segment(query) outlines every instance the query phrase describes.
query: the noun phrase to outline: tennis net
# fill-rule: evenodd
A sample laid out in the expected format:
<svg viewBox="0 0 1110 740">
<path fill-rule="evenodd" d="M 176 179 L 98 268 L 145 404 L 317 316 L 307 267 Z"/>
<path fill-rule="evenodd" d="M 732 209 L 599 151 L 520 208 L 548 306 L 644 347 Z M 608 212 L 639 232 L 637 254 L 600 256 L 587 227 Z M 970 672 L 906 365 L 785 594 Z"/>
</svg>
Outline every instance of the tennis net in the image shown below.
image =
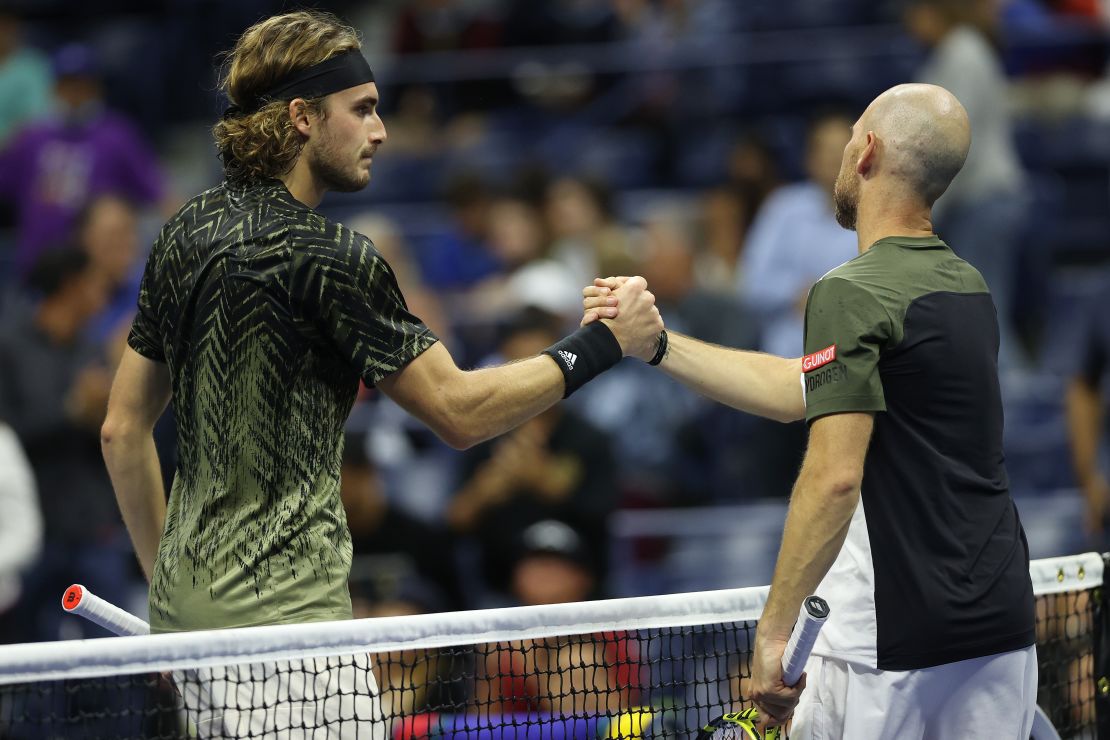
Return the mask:
<svg viewBox="0 0 1110 740">
<path fill-rule="evenodd" d="M 720 714 L 749 707 L 750 647 L 768 589 L 762 587 L 570 604 L 95 640 L 0 647 L 0 738 L 139 738 L 236 737 L 508 740 L 512 738 L 687 738 Z M 1102 607 L 1103 556 L 1090 554 L 1034 561 L 1030 568 L 1036 593 L 1040 678 L 1039 703 L 1062 737 L 1095 737 L 1096 650 Z"/>
</svg>

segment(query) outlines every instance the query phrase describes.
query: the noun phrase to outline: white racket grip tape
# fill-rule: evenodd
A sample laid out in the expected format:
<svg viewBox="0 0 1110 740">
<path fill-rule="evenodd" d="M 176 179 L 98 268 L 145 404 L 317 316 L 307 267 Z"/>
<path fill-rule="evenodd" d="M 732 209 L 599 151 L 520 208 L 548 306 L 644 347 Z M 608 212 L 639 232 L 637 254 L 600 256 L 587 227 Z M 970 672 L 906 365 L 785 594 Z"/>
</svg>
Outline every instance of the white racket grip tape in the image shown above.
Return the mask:
<svg viewBox="0 0 1110 740">
<path fill-rule="evenodd" d="M 813 595 L 804 599 L 800 614 L 784 652 L 782 660 L 784 683 L 788 686 L 795 686 L 800 679 L 819 632 L 829 615 L 829 607 L 826 601 L 819 596 Z"/>
<path fill-rule="evenodd" d="M 148 623 L 128 612 L 98 597 L 79 584 L 74 584 L 67 589 L 62 599 L 62 606 L 65 611 L 82 616 L 100 626 L 120 636 L 145 635 L 151 633 Z"/>
</svg>

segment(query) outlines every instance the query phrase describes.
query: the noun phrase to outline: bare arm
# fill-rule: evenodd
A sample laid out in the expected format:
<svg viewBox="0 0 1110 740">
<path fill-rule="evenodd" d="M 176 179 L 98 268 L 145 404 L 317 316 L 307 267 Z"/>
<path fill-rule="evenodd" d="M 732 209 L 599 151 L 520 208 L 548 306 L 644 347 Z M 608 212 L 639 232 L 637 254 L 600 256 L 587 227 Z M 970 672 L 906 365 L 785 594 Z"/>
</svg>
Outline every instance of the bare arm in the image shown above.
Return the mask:
<svg viewBox="0 0 1110 740">
<path fill-rule="evenodd" d="M 378 387 L 407 411 L 422 421 L 454 448 L 465 448 L 506 432 L 550 407 L 564 397 L 565 388 L 563 371 L 548 354 L 501 366 L 470 371 L 460 370 L 444 347 L 438 344 L 431 347 L 403 368 L 378 382 Z M 616 295 L 621 296 L 623 311 L 619 318 L 606 322 L 624 355 L 650 359 L 654 353 L 663 324 L 643 277 L 629 278 Z"/>
<path fill-rule="evenodd" d="M 669 344 L 667 352 L 660 366 L 667 374 L 703 395 L 739 410 L 783 422 L 797 421 L 805 416 L 805 407 L 801 383 L 801 358 L 789 359 L 757 352 L 732 349 L 703 342 L 680 334 L 669 332 Z"/>
<path fill-rule="evenodd" d="M 1098 390 L 1081 380 L 1076 379 L 1071 382 L 1068 388 L 1066 398 L 1066 407 L 1068 427 L 1072 456 L 1078 482 L 1082 485 L 1098 474 L 1098 447 L 1102 426 L 1102 411 L 1101 400 Z"/>
<path fill-rule="evenodd" d="M 503 433 L 552 406 L 562 398 L 564 389 L 563 376 L 553 359 L 545 355 L 506 365 L 469 371 L 459 369 L 445 347 L 437 343 L 402 369 L 379 382 L 378 388 L 414 416 L 426 424 L 451 446 L 462 449 Z"/>
<path fill-rule="evenodd" d="M 832 565 L 843 546 L 852 517 L 858 504 L 865 457 L 874 423 L 870 413 L 843 413 L 818 418 L 811 426 L 807 452 L 790 500 L 782 542 L 768 599 L 758 626 L 753 671 L 753 695 L 757 704 L 780 721 L 785 721 L 796 703 L 800 688 L 792 689 L 782 683 L 781 658 L 805 597 L 813 593 Z"/>
<path fill-rule="evenodd" d="M 667 374 L 696 391 L 719 402 L 745 412 L 784 422 L 797 421 L 805 416 L 805 405 L 800 378 L 802 370 L 800 358 L 788 359 L 762 353 L 733 349 L 707 343 L 676 333 L 669 332 L 669 347 L 660 366 Z M 608 278 L 595 281 L 595 285 L 583 289 L 584 325 L 599 319 L 611 319 L 619 316 L 620 310 L 614 289 L 623 284 L 625 278 Z"/>
<path fill-rule="evenodd" d="M 1103 411 L 1099 391 L 1081 379 L 1074 379 L 1068 387 L 1066 397 L 1066 410 L 1069 438 L 1076 478 L 1086 500 L 1088 514 L 1085 520 L 1085 526 L 1089 532 L 1101 532 L 1110 500 L 1110 485 L 1098 467 L 1098 453 L 1103 421 Z"/>
<path fill-rule="evenodd" d="M 166 515 L 165 495 L 157 454 L 152 435 L 155 424 L 169 403 L 171 395 L 170 377 L 166 365 L 147 359 L 129 347 L 124 352 L 111 389 L 107 416 L 101 430 L 101 448 L 123 517 L 142 568 L 148 580 L 152 575 Z"/>
</svg>

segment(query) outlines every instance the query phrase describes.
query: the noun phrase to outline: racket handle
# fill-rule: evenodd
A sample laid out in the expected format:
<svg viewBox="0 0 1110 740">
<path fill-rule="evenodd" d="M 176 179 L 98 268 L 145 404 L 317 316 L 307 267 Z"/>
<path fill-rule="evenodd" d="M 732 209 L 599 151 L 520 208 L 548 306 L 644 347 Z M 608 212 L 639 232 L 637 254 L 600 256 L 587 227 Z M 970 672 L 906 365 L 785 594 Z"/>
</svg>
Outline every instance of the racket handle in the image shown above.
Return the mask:
<svg viewBox="0 0 1110 740">
<path fill-rule="evenodd" d="M 782 662 L 784 683 L 788 686 L 794 686 L 800 679 L 819 632 L 829 615 L 829 607 L 826 601 L 819 596 L 813 595 L 804 599 L 801 611 L 783 655 Z"/>
<path fill-rule="evenodd" d="M 65 611 L 82 616 L 96 624 L 120 636 L 145 635 L 151 633 L 148 623 L 126 611 L 98 597 L 79 584 L 74 584 L 67 589 L 62 599 L 62 606 Z"/>
</svg>

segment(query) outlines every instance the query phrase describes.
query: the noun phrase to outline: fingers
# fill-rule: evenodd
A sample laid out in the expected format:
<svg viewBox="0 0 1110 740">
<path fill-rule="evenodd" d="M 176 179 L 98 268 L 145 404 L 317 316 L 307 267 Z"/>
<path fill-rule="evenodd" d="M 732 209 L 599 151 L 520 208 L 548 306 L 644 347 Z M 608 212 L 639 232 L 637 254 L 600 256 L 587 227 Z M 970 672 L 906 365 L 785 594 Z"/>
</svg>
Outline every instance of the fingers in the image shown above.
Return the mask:
<svg viewBox="0 0 1110 740">
<path fill-rule="evenodd" d="M 581 324 L 583 326 L 601 318 L 614 319 L 619 313 L 618 305 L 620 300 L 606 287 L 589 286 L 583 289 L 583 303 L 584 315 Z"/>
<path fill-rule="evenodd" d="M 623 278 L 621 283 L 617 287 L 613 289 L 616 294 L 620 295 L 630 293 L 635 293 L 646 290 L 647 286 L 646 279 L 640 276 L 631 276 L 633 277 Z"/>
<path fill-rule="evenodd" d="M 762 692 L 753 692 L 753 700 L 759 709 L 762 727 L 784 724 L 792 715 L 798 703 L 802 691 L 805 687 L 805 673 L 794 687 L 781 686 L 773 690 Z"/>
<path fill-rule="evenodd" d="M 626 276 L 619 276 L 617 277 L 595 278 L 594 285 L 600 287 L 607 287 L 613 290 L 615 290 L 625 283 L 629 278 Z"/>
</svg>

